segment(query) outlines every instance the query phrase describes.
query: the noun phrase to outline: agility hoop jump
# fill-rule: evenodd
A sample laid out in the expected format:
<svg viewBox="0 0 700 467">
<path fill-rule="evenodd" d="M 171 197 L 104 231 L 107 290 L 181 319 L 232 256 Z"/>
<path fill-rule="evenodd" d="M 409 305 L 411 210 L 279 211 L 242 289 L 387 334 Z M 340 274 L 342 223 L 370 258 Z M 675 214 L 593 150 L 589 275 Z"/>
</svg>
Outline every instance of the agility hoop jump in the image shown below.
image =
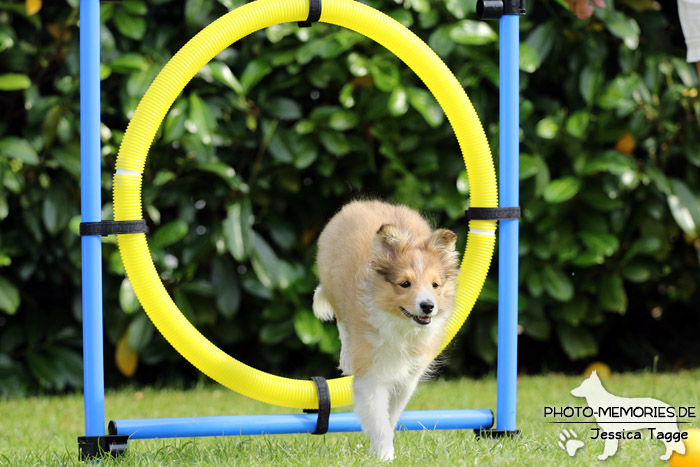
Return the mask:
<svg viewBox="0 0 700 467">
<path fill-rule="evenodd" d="M 127 274 L 142 306 L 156 327 L 176 350 L 202 372 L 221 384 L 248 397 L 271 404 L 298 409 L 316 409 L 320 404 L 315 382 L 278 377 L 248 366 L 223 352 L 205 337 L 184 317 L 167 292 L 153 264 L 145 233 L 134 233 L 133 225 L 143 225 L 142 176 L 148 151 L 163 120 L 175 100 L 194 75 L 221 51 L 255 31 L 286 22 L 303 22 L 311 17 L 309 0 L 257 0 L 231 11 L 212 23 L 195 36 L 176 53 L 157 76 L 140 102 L 126 130 L 119 151 L 114 178 L 114 215 L 119 247 Z M 395 20 L 368 6 L 353 0 L 323 0 L 319 21 L 348 28 L 377 42 L 396 55 L 418 75 L 442 107 L 456 135 L 466 167 L 471 189 L 471 205 L 484 212 L 499 211 L 497 185 L 491 152 L 479 119 L 461 85 L 439 57 L 418 37 Z M 83 268 L 86 437 L 82 437 L 81 452 L 87 457 L 94 448 L 117 453 L 126 442 L 125 438 L 305 432 L 313 432 L 314 415 L 219 417 L 204 417 L 196 423 L 188 419 L 175 428 L 178 419 L 118 420 L 110 422 L 110 434 L 116 436 L 111 443 L 104 432 L 104 383 L 102 353 L 101 285 L 85 276 L 101 277 L 99 233 L 83 233 Z M 99 71 L 95 82 L 94 66 L 99 70 L 99 0 L 81 0 L 81 102 L 83 223 L 101 224 L 99 193 Z M 469 221 L 469 233 L 460 271 L 454 309 L 441 350 L 448 345 L 466 320 L 478 297 L 489 269 L 496 239 L 497 216 L 473 215 Z M 515 430 L 515 345 L 517 322 L 517 289 L 510 288 L 511 319 L 503 319 L 499 303 L 499 416 L 501 409 L 501 387 L 512 386 L 505 395 L 504 412 L 513 414 L 496 428 L 503 431 Z M 501 129 L 501 167 L 505 159 L 503 137 L 516 140 L 509 143 L 516 160 L 508 168 L 516 196 L 513 203 L 511 187 L 506 206 L 517 206 L 517 76 L 518 16 L 507 10 L 501 21 L 501 38 L 510 37 L 509 47 L 515 46 L 515 64 L 501 62 L 502 88 L 507 80 L 516 84 L 509 92 L 510 107 L 505 112 L 515 112 L 515 133 Z M 420 417 L 421 412 L 405 412 L 399 423 L 407 429 L 435 426 L 441 429 L 457 428 L 488 429 L 495 419 L 491 410 L 442 410 Z M 352 403 L 351 376 L 328 380 L 331 407 L 339 407 Z M 359 424 L 353 414 L 332 414 L 330 431 L 359 431 Z M 310 422 L 276 431 L 270 417 L 289 417 L 280 425 L 299 422 L 301 417 Z M 515 224 L 515 288 L 517 284 L 517 219 L 501 221 L 501 243 L 504 224 Z M 501 326 L 504 322 L 511 328 L 503 334 L 512 342 L 501 342 Z M 159 420 L 169 420 L 170 429 L 160 429 Z M 505 372 L 501 367 L 501 358 L 510 366 Z M 501 116 L 503 126 L 504 102 L 502 89 Z M 506 348 L 511 355 L 502 357 L 501 348 Z M 100 301 L 95 301 L 95 289 L 99 289 Z M 247 423 L 250 429 L 240 428 Z"/>
</svg>

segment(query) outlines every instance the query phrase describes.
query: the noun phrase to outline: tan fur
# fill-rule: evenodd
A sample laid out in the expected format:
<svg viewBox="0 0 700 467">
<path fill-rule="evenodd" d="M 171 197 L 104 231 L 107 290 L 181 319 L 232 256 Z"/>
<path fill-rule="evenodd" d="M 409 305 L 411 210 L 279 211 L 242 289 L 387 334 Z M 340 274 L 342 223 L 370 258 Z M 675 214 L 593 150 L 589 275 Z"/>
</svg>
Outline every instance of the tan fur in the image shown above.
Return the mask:
<svg viewBox="0 0 700 467">
<path fill-rule="evenodd" d="M 321 286 L 338 322 L 346 326 L 351 354 L 352 368 L 343 368 L 344 372 L 360 375 L 366 372 L 372 363 L 375 347 L 367 338 L 372 332 L 366 307 L 369 298 L 380 310 L 410 322 L 400 311 L 400 306 L 412 311 L 416 293 L 423 287 L 433 290 L 432 283 L 437 283 L 440 287 L 434 290 L 439 309 L 446 313 L 451 311 L 458 265 L 454 245 L 456 237 L 450 230 L 440 229 L 433 231 L 428 222 L 415 211 L 405 206 L 390 204 L 378 201 L 356 201 L 346 205 L 329 222 L 319 238 L 317 263 Z M 411 357 L 424 361 L 426 367 L 434 358 L 442 341 L 444 332 L 431 332 L 427 341 L 410 349 Z M 411 282 L 411 289 L 403 289 L 397 284 L 406 280 Z"/>
<path fill-rule="evenodd" d="M 354 410 L 370 440 L 370 451 L 385 461 L 394 459 L 394 429 L 419 380 L 430 366 L 444 337 L 446 325 L 452 310 L 458 266 L 455 248 L 456 234 L 444 229 L 432 230 L 428 223 L 416 212 L 408 208 L 377 201 L 357 201 L 347 205 L 329 222 L 319 238 L 317 261 L 320 283 L 314 295 L 314 314 L 323 321 L 336 317 L 341 341 L 340 367 L 344 374 L 353 374 Z"/>
</svg>

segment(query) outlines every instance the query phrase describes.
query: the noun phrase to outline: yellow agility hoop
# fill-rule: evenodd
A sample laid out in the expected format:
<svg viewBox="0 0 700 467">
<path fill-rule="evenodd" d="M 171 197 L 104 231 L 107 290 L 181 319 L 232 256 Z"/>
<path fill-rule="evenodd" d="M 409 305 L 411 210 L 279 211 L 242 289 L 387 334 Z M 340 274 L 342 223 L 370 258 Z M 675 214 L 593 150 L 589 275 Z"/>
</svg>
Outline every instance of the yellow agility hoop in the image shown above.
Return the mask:
<svg viewBox="0 0 700 467">
<path fill-rule="evenodd" d="M 126 130 L 119 151 L 114 179 L 114 217 L 116 221 L 142 219 L 142 175 L 148 151 L 163 119 L 178 95 L 199 70 L 225 48 L 253 32 L 276 24 L 306 20 L 309 7 L 308 0 L 255 0 L 228 13 L 206 27 L 179 50 L 157 76 L 140 102 Z M 368 6 L 353 0 L 324 0 L 320 21 L 345 27 L 364 35 L 385 47 L 407 64 L 423 81 L 442 107 L 456 135 L 466 165 L 471 191 L 471 206 L 498 207 L 497 186 L 492 157 L 481 123 L 461 85 L 438 56 L 418 37 L 395 20 Z M 144 234 L 122 234 L 117 237 L 123 262 L 136 294 L 148 316 L 170 344 L 199 370 L 221 384 L 248 397 L 271 404 L 299 409 L 319 407 L 314 382 L 278 377 L 250 367 L 227 355 L 207 339 L 184 317 L 167 292 L 155 268 Z M 495 241 L 496 221 L 472 220 L 459 276 L 454 309 L 441 350 L 451 341 L 468 316 L 483 286 L 492 258 Z M 352 404 L 351 376 L 328 380 L 332 407 Z"/>
</svg>

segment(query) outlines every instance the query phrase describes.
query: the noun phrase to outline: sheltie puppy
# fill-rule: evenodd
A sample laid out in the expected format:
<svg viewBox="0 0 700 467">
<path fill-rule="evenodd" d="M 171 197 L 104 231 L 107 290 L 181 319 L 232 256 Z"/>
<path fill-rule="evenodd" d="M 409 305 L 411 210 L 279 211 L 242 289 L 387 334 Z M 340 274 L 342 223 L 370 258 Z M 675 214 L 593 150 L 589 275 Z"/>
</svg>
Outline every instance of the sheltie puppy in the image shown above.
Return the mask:
<svg viewBox="0 0 700 467">
<path fill-rule="evenodd" d="M 354 375 L 353 387 L 355 410 L 364 431 L 370 438 L 370 452 L 385 460 L 392 460 L 394 456 L 393 437 L 397 422 L 422 376 L 429 368 L 441 345 L 453 304 L 458 266 L 458 255 L 455 250 L 456 234 L 446 229 L 433 230 L 425 219 L 409 207 L 377 201 L 355 201 L 344 206 L 329 222 L 322 232 L 318 242 L 317 266 L 321 283 L 314 292 L 313 313 L 324 322 L 336 319 L 341 342 L 340 369 L 347 375 Z"/>
</svg>

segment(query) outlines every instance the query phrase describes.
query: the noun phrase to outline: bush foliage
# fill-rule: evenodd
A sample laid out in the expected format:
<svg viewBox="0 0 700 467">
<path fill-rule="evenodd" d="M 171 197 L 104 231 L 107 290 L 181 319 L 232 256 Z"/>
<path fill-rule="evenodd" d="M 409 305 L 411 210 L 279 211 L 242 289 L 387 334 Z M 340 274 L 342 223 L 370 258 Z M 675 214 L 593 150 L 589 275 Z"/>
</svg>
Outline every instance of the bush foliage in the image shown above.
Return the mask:
<svg viewBox="0 0 700 467">
<path fill-rule="evenodd" d="M 153 144 L 144 176 L 144 214 L 151 227 L 149 242 L 157 269 L 181 310 L 199 330 L 232 355 L 258 368 L 288 375 L 333 374 L 340 346 L 334 325 L 318 323 L 310 311 L 315 278 L 315 241 L 322 226 L 342 204 L 355 197 L 379 197 L 411 205 L 465 238 L 469 188 L 454 135 L 439 106 L 413 73 L 387 50 L 350 31 L 320 23 L 307 30 L 287 23 L 257 32 L 226 49 L 199 72 L 175 103 Z M 697 323 L 700 234 L 700 154 L 698 80 L 695 70 L 683 61 L 684 47 L 675 11 L 659 11 L 657 2 L 617 2 L 588 21 L 578 21 L 558 1 L 537 1 L 521 21 L 521 136 L 520 353 L 522 370 L 571 369 L 598 357 L 618 369 L 649 366 L 656 355 L 666 367 L 698 364 Z M 78 0 L 50 2 L 0 2 L 0 101 L 6 115 L 0 125 L 0 394 L 81 386 L 80 320 Z M 127 0 L 102 3 L 102 141 L 104 218 L 111 218 L 111 181 L 117 150 L 130 116 L 154 76 L 189 37 L 243 0 Z M 469 93 L 496 153 L 498 138 L 498 70 L 497 23 L 476 21 L 473 2 L 447 0 L 373 1 L 368 2 L 414 30 L 443 58 Z M 113 385 L 132 375 L 146 382 L 196 378 L 197 373 L 161 338 L 143 312 L 125 275 L 114 238 L 103 242 L 107 381 Z M 446 372 L 479 372 L 492 368 L 496 350 L 496 263 L 474 312 L 450 351 Z"/>
</svg>

